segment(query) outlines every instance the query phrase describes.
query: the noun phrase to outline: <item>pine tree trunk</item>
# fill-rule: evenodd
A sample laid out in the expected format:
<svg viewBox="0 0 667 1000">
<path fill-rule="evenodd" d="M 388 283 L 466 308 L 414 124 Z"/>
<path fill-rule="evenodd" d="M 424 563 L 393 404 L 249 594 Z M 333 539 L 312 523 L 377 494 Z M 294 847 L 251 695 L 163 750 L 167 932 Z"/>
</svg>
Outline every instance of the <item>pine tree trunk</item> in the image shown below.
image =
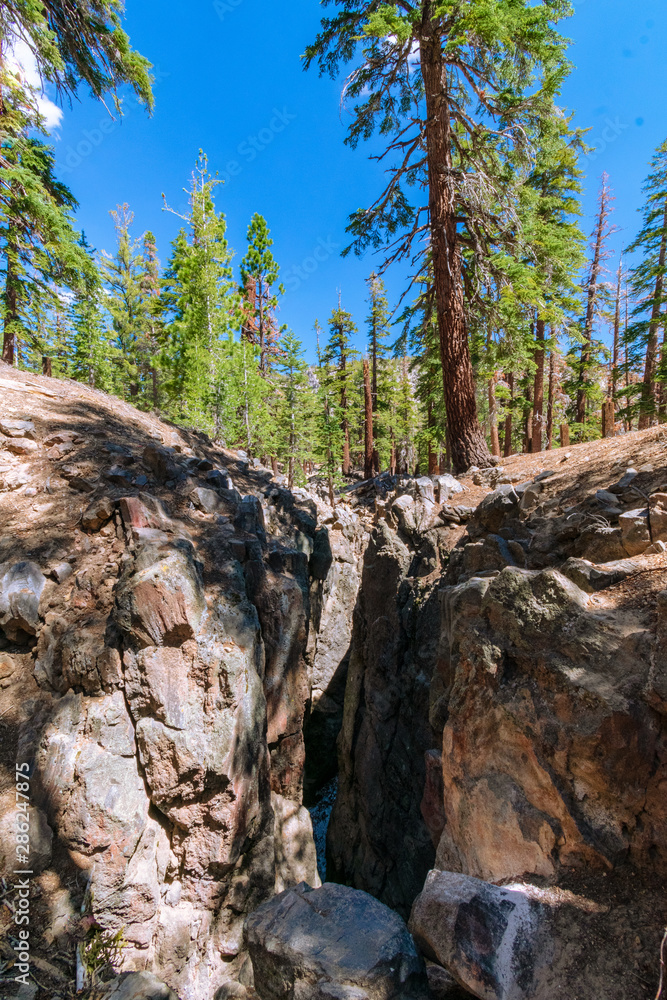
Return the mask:
<svg viewBox="0 0 667 1000">
<path fill-rule="evenodd" d="M 532 405 L 533 387 L 529 385 L 526 394 L 529 405 L 525 412 L 524 436 L 523 449 L 524 453 L 531 453 L 533 436 L 532 434 L 533 420 L 533 407 Z"/>
<path fill-rule="evenodd" d="M 6 279 L 4 300 L 5 310 L 2 360 L 9 365 L 14 365 L 16 349 L 16 325 L 18 321 L 18 296 L 10 254 L 11 248 L 8 241 L 6 271 Z"/>
<path fill-rule="evenodd" d="M 158 384 L 157 371 L 155 367 L 151 367 L 150 372 L 151 374 L 152 384 L 153 406 L 156 411 L 159 409 L 159 399 Z"/>
<path fill-rule="evenodd" d="M 505 421 L 505 423 L 504 457 L 509 457 L 512 453 L 512 427 L 513 417 L 512 410 L 508 409 Z M 507 373 L 507 380 L 510 390 L 510 401 L 513 401 L 514 395 L 515 382 L 513 373 Z"/>
<path fill-rule="evenodd" d="M 646 354 L 640 406 L 639 429 L 646 429 L 650 424 L 651 415 L 655 412 L 656 398 L 656 382 L 658 347 L 658 331 L 662 320 L 661 310 L 664 282 L 663 276 L 667 254 L 667 200 L 666 198 L 663 217 L 663 231 L 660 248 L 658 270 L 656 281 Z"/>
<path fill-rule="evenodd" d="M 363 363 L 364 390 L 365 408 L 365 439 L 364 462 L 364 478 L 369 479 L 373 478 L 373 403 L 369 364 L 368 359 L 364 358 Z"/>
<path fill-rule="evenodd" d="M 570 435 L 568 423 L 560 424 L 560 440 L 561 448 L 568 448 L 570 445 Z"/>
<path fill-rule="evenodd" d="M 42 360 L 42 374 L 48 377 L 52 377 L 52 358 L 43 355 Z"/>
<path fill-rule="evenodd" d="M 489 452 L 477 418 L 474 377 L 465 322 L 460 249 L 457 236 L 457 210 L 452 179 L 452 158 L 450 110 L 446 93 L 446 74 L 440 33 L 434 19 L 434 4 L 429 0 L 423 4 L 420 44 L 420 56 L 427 111 L 426 140 L 429 188 L 429 216 L 433 270 L 437 307 L 444 396 L 450 435 L 451 457 L 455 473 L 459 473 L 474 465 L 484 467 L 490 464 Z"/>
<path fill-rule="evenodd" d="M 263 301 L 263 295 L 262 280 L 260 277 L 259 282 L 259 330 L 260 360 L 259 369 L 263 376 L 266 370 L 265 351 L 265 337 L 264 324 Z"/>
<path fill-rule="evenodd" d="M 537 349 L 534 356 L 536 367 L 534 378 L 533 401 L 532 442 L 532 453 L 542 452 L 543 432 L 544 377 L 545 353 L 544 343 L 545 339 L 545 321 L 538 318 L 536 326 L 536 335 Z"/>
<path fill-rule="evenodd" d="M 495 386 L 496 376 L 494 375 L 488 380 L 488 392 L 489 412 L 491 451 L 492 455 L 499 457 L 501 453 L 497 419 L 497 409 L 495 391 Z"/>
<path fill-rule="evenodd" d="M 551 349 L 549 360 L 549 378 L 548 393 L 547 416 L 547 426 L 546 430 L 547 438 L 547 442 L 546 446 L 547 450 L 552 450 L 553 446 L 554 407 L 556 375 L 555 366 L 555 352 Z"/>
<path fill-rule="evenodd" d="M 614 400 L 610 397 L 603 399 L 602 408 L 602 438 L 613 437 L 615 432 L 614 405 Z"/>
</svg>

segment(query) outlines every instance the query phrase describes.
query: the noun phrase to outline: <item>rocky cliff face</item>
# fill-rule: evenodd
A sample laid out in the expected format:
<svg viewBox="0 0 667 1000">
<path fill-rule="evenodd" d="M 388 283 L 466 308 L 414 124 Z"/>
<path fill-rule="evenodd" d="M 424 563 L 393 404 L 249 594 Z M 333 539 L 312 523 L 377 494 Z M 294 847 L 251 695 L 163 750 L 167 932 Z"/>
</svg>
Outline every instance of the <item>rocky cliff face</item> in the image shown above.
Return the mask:
<svg viewBox="0 0 667 1000">
<path fill-rule="evenodd" d="M 639 1000 L 654 992 L 659 938 L 667 916 L 667 469 L 661 437 L 653 431 L 549 456 L 515 457 L 506 468 L 472 472 L 463 485 L 449 476 L 364 483 L 333 511 L 313 492 L 293 489 L 253 462 L 83 387 L 4 370 L 0 430 L 0 861 L 10 875 L 14 848 L 14 764 L 29 765 L 34 960 L 46 985 L 38 999 L 68 996 L 75 976 L 75 946 L 93 943 L 123 934 L 117 1000 L 346 997 L 538 1000 L 580 995 Z M 308 806 L 337 776 L 338 792 L 328 833 L 328 879 L 346 884 L 320 887 Z M 0 963 L 12 962 L 11 911 L 0 917 Z"/>
<path fill-rule="evenodd" d="M 0 456 L 4 521 L 0 551 L 0 614 L 4 783 L 7 816 L 13 814 L 11 778 L 16 760 L 31 767 L 33 848 L 44 924 L 51 940 L 72 958 L 74 941 L 87 933 L 124 934 L 123 968 L 154 971 L 183 1000 L 210 1000 L 222 983 L 249 975 L 242 937 L 244 917 L 264 900 L 302 880 L 319 885 L 310 818 L 302 804 L 305 756 L 304 722 L 313 704 L 324 703 L 329 714 L 329 744 L 335 743 L 337 722 L 327 703 L 334 677 L 344 671 L 356 593 L 355 561 L 365 536 L 352 517 L 348 525 L 304 491 L 290 492 L 242 456 L 218 451 L 202 436 L 180 432 L 99 394 L 44 378 L 23 382 L 17 373 L 0 415 Z M 10 872 L 13 826 L 2 826 L 3 865 Z M 58 922 L 45 913 L 57 898 Z"/>
</svg>

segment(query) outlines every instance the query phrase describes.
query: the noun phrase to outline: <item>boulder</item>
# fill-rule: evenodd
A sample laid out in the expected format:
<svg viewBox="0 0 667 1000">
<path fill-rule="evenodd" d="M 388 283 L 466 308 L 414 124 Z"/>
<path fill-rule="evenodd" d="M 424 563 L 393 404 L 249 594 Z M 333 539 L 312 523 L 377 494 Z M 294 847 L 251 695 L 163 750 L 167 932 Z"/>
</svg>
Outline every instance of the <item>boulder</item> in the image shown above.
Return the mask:
<svg viewBox="0 0 667 1000">
<path fill-rule="evenodd" d="M 40 622 L 39 606 L 42 593 L 46 584 L 46 579 L 37 565 L 29 560 L 12 564 L 0 564 L 0 626 L 10 640 L 16 641 L 29 635 L 36 635 Z"/>
<path fill-rule="evenodd" d="M 36 439 L 36 433 L 33 421 L 10 418 L 0 418 L 0 432 L 4 435 L 11 438 L 28 439 Z"/>
<path fill-rule="evenodd" d="M 499 487 L 493 492 L 487 495 L 478 506 L 468 524 L 469 533 L 471 537 L 476 537 L 488 532 L 489 533 L 497 534 L 507 518 L 515 517 L 519 511 L 520 495 L 510 483 Z"/>
<path fill-rule="evenodd" d="M 411 536 L 417 531 L 416 512 L 417 503 L 415 499 L 408 494 L 403 494 L 395 499 L 391 505 L 391 510 L 398 522 L 399 527 L 406 535 Z"/>
<path fill-rule="evenodd" d="M 441 965 L 427 960 L 427 974 L 430 994 L 433 1000 L 468 1000 L 472 995 L 462 988 L 458 982 Z"/>
<path fill-rule="evenodd" d="M 650 498 L 650 514 L 651 532 L 653 541 L 667 541 L 667 493 L 660 492 L 652 495 Z"/>
<path fill-rule="evenodd" d="M 48 824 L 44 811 L 33 804 L 29 806 L 27 814 L 17 811 L 16 792 L 14 787 L 0 794 L 0 872 L 6 876 L 10 876 L 17 865 L 16 848 L 17 824 L 20 820 L 23 827 L 27 817 L 29 829 L 29 856 L 27 860 L 22 858 L 20 863 L 37 875 L 50 865 L 52 856 L 52 848 L 53 832 Z"/>
<path fill-rule="evenodd" d="M 97 531 L 107 523 L 113 515 L 115 507 L 115 503 L 109 496 L 105 496 L 91 503 L 82 516 L 82 525 L 85 530 L 90 531 Z"/>
<path fill-rule="evenodd" d="M 580 588 L 589 593 L 594 593 L 621 582 L 638 570 L 631 560 L 621 560 L 597 566 L 587 560 L 571 557 L 560 567 L 560 571 Z"/>
<path fill-rule="evenodd" d="M 345 886 L 327 883 L 316 890 L 303 883 L 262 905 L 245 920 L 245 938 L 253 965 L 255 988 L 261 1000 L 389 1000 L 393 998 L 428 998 L 428 989 L 425 966 L 402 919 L 388 908 L 365 893 Z"/>
<path fill-rule="evenodd" d="M 575 554 L 593 563 L 598 564 L 621 560 L 627 557 L 628 553 L 623 544 L 623 538 L 621 529 L 597 525 L 589 525 L 582 530 L 575 549 Z"/>
<path fill-rule="evenodd" d="M 435 503 L 436 499 L 435 494 L 435 485 L 432 479 L 428 477 L 422 477 L 415 480 L 416 494 L 417 496 Z"/>
<path fill-rule="evenodd" d="M 157 444 L 149 444 L 144 449 L 142 457 L 144 463 L 151 471 L 158 482 L 162 484 L 178 475 L 178 468 L 175 461 L 175 453 L 173 449 L 161 446 Z"/>
<path fill-rule="evenodd" d="M 642 554 L 651 544 L 651 534 L 649 524 L 649 514 L 648 509 L 635 509 L 624 513 L 619 516 L 619 522 L 622 538 L 622 544 L 625 551 L 630 557 Z"/>
<path fill-rule="evenodd" d="M 215 489 L 221 489 L 230 491 L 234 488 L 233 483 L 231 478 L 225 470 L 211 469 L 207 473 L 205 478 L 208 484 Z"/>
<path fill-rule="evenodd" d="M 190 499 L 196 508 L 208 514 L 214 513 L 222 507 L 221 500 L 216 490 L 197 487 L 190 493 Z"/>
<path fill-rule="evenodd" d="M 172 528 L 173 526 L 162 502 L 150 494 L 141 491 L 139 497 L 127 496 L 120 499 L 119 506 L 125 528 L 134 536 L 140 531 L 146 529 L 152 529 L 163 530 Z"/>
<path fill-rule="evenodd" d="M 435 500 L 441 504 L 445 503 L 450 497 L 460 493 L 465 492 L 465 487 L 453 476 L 449 474 L 444 474 L 431 477 L 435 488 Z"/>
<path fill-rule="evenodd" d="M 444 871 L 432 871 L 413 907 L 409 926 L 421 951 L 441 964 L 466 991 L 483 1000 L 560 1000 L 565 996 L 595 996 L 618 1000 L 637 995 L 635 967 L 623 957 L 627 928 L 620 928 L 616 913 L 610 917 L 608 906 L 558 888 L 542 888 L 529 884 L 519 883 L 497 886 L 468 876 Z"/>
<path fill-rule="evenodd" d="M 133 481 L 133 474 L 128 470 L 120 466 L 114 465 L 103 473 L 104 478 L 114 485 L 124 487 L 131 486 Z"/>
<path fill-rule="evenodd" d="M 79 475 L 73 475 L 68 481 L 70 488 L 83 493 L 92 493 L 96 489 L 97 483 L 96 479 Z"/>
<path fill-rule="evenodd" d="M 123 974 L 104 987 L 100 995 L 100 1000 L 178 1000 L 176 994 L 150 972 L 133 972 Z"/>
<path fill-rule="evenodd" d="M 9 439 L 5 444 L 6 449 L 15 454 L 20 455 L 29 455 L 38 451 L 39 446 L 35 441 L 29 438 L 15 437 Z"/>
</svg>

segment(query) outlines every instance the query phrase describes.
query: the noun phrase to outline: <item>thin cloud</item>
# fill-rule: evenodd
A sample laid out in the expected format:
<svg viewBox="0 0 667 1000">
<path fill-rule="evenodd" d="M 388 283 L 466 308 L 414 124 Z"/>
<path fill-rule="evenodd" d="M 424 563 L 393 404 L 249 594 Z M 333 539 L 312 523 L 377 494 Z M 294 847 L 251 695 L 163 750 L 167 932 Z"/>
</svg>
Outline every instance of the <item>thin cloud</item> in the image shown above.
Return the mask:
<svg viewBox="0 0 667 1000">
<path fill-rule="evenodd" d="M 62 110 L 45 95 L 43 85 L 33 53 L 25 41 L 17 39 L 12 45 L 8 58 L 9 67 L 19 78 L 26 91 L 30 96 L 31 101 L 43 118 L 47 131 L 52 132 L 61 125 L 63 114 Z"/>
</svg>

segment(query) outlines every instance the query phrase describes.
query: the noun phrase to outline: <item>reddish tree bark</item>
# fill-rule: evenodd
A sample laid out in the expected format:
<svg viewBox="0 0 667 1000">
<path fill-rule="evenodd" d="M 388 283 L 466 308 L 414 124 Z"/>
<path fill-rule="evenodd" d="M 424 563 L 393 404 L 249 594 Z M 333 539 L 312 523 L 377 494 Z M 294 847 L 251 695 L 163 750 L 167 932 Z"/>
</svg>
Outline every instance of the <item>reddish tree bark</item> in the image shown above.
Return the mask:
<svg viewBox="0 0 667 1000">
<path fill-rule="evenodd" d="M 547 416 L 547 429 L 546 427 L 547 442 L 546 446 L 547 450 L 552 450 L 553 446 L 553 426 L 554 408 L 556 379 L 555 356 L 553 349 L 550 353 L 549 366 L 549 380 L 548 393 Z"/>
<path fill-rule="evenodd" d="M 495 391 L 496 376 L 494 375 L 489 379 L 488 386 L 489 418 L 490 426 L 491 453 L 495 456 L 501 456 L 497 419 L 497 409 Z"/>
<path fill-rule="evenodd" d="M 504 457 L 509 457 L 512 453 L 512 429 L 513 417 L 512 410 L 508 409 L 506 416 L 505 423 Z M 507 380 L 510 391 L 510 400 L 514 400 L 514 384 L 515 386 L 514 373 L 507 373 Z"/>
<path fill-rule="evenodd" d="M 542 452 L 543 432 L 544 377 L 545 355 L 545 321 L 538 319 L 536 326 L 536 337 L 537 349 L 534 356 L 536 367 L 534 379 L 533 398 L 532 445 L 532 453 Z"/>
<path fill-rule="evenodd" d="M 451 112 L 447 95 L 446 69 L 443 54 L 442 41 L 434 16 L 434 4 L 426 1 L 423 6 L 419 49 L 427 112 L 426 141 L 429 188 L 429 216 L 434 284 L 436 296 L 444 395 L 450 436 L 450 452 L 454 471 L 459 474 L 474 464 L 482 467 L 490 465 L 490 455 L 477 417 L 474 378 L 464 313 L 461 254 L 457 230 L 457 208 L 451 179 L 453 170 L 451 128 Z"/>
</svg>

